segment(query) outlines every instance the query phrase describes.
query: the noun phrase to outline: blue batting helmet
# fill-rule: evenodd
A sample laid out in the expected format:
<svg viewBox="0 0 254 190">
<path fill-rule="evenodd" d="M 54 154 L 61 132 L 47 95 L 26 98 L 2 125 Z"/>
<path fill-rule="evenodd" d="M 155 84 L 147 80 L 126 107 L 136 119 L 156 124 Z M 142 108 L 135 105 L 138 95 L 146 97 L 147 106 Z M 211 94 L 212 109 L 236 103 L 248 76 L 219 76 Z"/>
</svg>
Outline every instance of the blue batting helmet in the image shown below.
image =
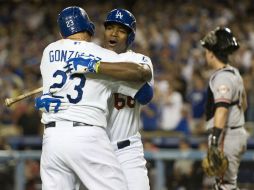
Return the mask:
<svg viewBox="0 0 254 190">
<path fill-rule="evenodd" d="M 136 26 L 136 20 L 132 13 L 131 14 L 128 10 L 122 9 L 114 9 L 108 14 L 106 19 L 104 23 L 105 28 L 108 24 L 113 23 L 117 23 L 122 25 L 126 27 L 131 30 L 130 31 L 129 34 L 128 33 L 127 44 L 128 46 L 133 42 L 135 38 Z"/>
<path fill-rule="evenodd" d="M 95 29 L 94 25 L 90 20 L 87 13 L 86 13 L 84 9 L 81 8 L 76 6 L 71 6 L 73 7 L 68 7 L 62 10 L 58 16 L 57 22 L 62 36 L 65 38 L 76 33 L 80 32 L 85 31 L 91 34 L 92 35 L 94 35 Z"/>
</svg>

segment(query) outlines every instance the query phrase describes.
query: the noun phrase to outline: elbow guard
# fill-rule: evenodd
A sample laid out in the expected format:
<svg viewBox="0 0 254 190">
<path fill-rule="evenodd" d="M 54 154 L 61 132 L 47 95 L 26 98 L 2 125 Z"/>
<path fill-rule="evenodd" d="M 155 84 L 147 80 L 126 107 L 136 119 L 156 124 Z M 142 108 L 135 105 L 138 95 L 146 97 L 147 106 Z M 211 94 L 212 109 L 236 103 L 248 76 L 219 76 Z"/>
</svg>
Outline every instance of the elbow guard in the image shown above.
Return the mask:
<svg viewBox="0 0 254 190">
<path fill-rule="evenodd" d="M 153 88 L 147 83 L 145 83 L 139 90 L 136 94 L 134 98 L 141 104 L 144 105 L 148 103 L 152 100 L 153 96 Z"/>
</svg>

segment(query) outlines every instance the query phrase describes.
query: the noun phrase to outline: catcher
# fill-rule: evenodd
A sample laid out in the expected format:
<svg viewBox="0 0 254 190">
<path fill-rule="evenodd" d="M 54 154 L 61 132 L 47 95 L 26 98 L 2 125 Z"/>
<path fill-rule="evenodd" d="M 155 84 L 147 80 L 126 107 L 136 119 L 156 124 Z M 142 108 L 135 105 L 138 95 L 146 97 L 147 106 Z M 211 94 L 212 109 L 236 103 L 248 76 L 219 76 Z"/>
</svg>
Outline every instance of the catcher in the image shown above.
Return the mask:
<svg viewBox="0 0 254 190">
<path fill-rule="evenodd" d="M 213 188 L 215 190 L 238 190 L 237 183 L 237 175 L 242 154 L 246 151 L 247 139 L 248 136 L 244 126 L 245 121 L 244 116 L 244 112 L 247 107 L 246 95 L 242 78 L 237 69 L 229 64 L 229 55 L 235 52 L 239 48 L 239 44 L 229 28 L 219 27 L 210 32 L 201 40 L 201 44 L 205 49 L 205 55 L 208 66 L 215 70 L 209 81 L 207 107 L 206 106 L 207 128 L 210 133 L 208 141 L 209 145 L 207 156 L 202 162 L 202 166 L 206 174 L 210 176 L 215 176 L 215 182 Z"/>
</svg>

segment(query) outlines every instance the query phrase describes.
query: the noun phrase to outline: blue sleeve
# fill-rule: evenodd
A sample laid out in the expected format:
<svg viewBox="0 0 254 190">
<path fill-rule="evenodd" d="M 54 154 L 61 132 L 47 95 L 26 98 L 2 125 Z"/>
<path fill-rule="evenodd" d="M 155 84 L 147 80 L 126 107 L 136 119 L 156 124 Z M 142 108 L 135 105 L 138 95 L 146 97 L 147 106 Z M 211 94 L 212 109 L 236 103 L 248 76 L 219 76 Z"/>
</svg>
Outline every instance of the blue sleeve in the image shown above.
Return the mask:
<svg viewBox="0 0 254 190">
<path fill-rule="evenodd" d="M 153 96 L 153 88 L 147 83 L 145 83 L 139 90 L 136 94 L 134 98 L 141 104 L 143 105 L 147 104 L 152 100 Z"/>
</svg>

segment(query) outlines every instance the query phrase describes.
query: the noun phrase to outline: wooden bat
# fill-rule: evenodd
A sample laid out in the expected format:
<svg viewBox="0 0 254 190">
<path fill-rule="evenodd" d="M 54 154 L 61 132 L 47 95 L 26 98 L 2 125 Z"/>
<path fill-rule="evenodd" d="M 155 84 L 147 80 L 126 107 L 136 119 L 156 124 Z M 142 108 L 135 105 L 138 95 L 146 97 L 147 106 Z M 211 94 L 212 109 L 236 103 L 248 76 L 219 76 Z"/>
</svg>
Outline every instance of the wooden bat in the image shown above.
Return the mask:
<svg viewBox="0 0 254 190">
<path fill-rule="evenodd" d="M 26 98 L 39 93 L 43 91 L 43 88 L 41 87 L 39 88 L 38 88 L 29 92 L 22 94 L 16 97 L 10 98 L 6 98 L 5 100 L 5 104 L 8 108 L 9 107 L 13 104 Z"/>
</svg>

